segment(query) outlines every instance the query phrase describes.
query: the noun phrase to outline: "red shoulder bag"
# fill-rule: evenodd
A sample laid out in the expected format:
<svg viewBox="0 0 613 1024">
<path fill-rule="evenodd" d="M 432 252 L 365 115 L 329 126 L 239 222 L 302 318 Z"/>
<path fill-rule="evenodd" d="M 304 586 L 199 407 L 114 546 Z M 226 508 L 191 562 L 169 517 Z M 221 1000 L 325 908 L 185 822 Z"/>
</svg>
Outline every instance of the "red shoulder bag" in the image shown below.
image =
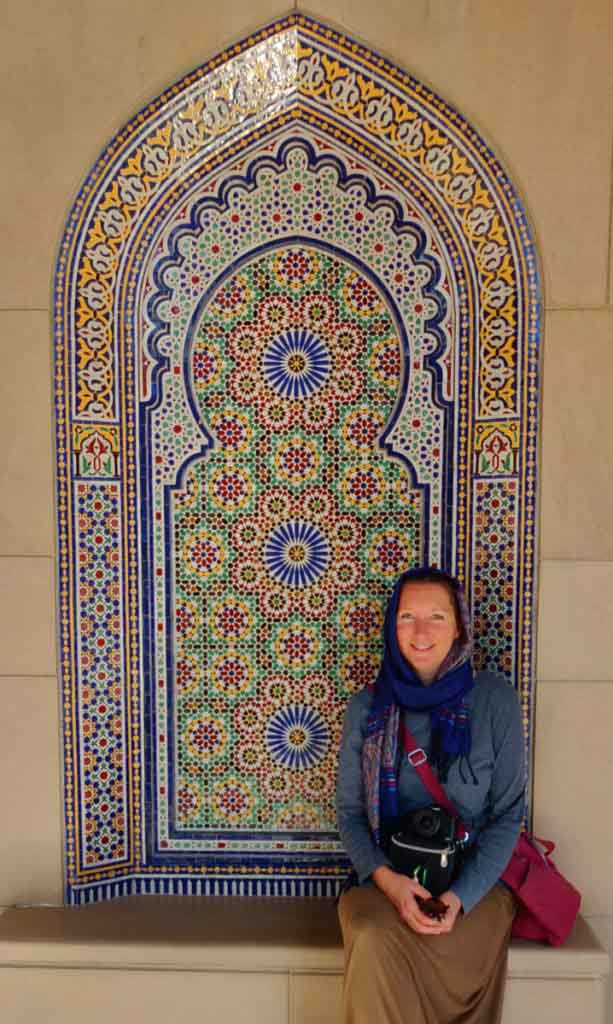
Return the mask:
<svg viewBox="0 0 613 1024">
<path fill-rule="evenodd" d="M 571 883 L 559 872 L 550 856 L 556 846 L 553 842 L 537 838 L 527 833 L 521 833 L 508 865 L 500 879 L 516 895 L 517 909 L 512 928 L 511 937 L 546 943 L 555 946 L 562 945 L 568 937 L 579 912 L 581 896 Z M 428 763 L 426 754 L 417 744 L 409 730 L 403 725 L 403 743 L 409 762 L 419 775 L 424 785 L 436 802 L 454 816 L 458 817 L 456 810 Z"/>
</svg>

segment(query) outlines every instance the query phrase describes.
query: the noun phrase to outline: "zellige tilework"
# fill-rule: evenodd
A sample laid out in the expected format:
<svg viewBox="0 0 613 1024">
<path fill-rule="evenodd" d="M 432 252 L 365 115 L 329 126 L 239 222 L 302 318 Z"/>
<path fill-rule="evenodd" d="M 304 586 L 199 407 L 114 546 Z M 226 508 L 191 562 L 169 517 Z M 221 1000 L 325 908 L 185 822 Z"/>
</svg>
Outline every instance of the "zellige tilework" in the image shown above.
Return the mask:
<svg viewBox="0 0 613 1024">
<path fill-rule="evenodd" d="M 128 892 L 334 894 L 347 868 L 336 834 L 333 806 L 337 746 L 346 699 L 376 672 L 385 595 L 399 570 L 426 561 L 452 569 L 466 581 L 478 627 L 479 661 L 503 672 L 521 693 L 529 742 L 532 716 L 534 561 L 539 312 L 539 289 L 532 235 L 514 190 L 495 157 L 461 116 L 405 72 L 311 19 L 293 14 L 210 61 L 149 105 L 111 141 L 82 187 L 67 224 L 56 276 L 56 385 L 61 644 L 64 721 L 67 900 L 78 903 Z"/>
</svg>

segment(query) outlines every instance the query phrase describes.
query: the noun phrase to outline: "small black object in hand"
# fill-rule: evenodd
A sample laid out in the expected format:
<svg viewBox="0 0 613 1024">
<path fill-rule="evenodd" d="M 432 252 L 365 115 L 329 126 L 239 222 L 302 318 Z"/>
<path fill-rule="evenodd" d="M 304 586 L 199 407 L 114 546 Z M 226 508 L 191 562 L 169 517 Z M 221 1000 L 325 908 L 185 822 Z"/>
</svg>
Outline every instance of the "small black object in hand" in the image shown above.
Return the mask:
<svg viewBox="0 0 613 1024">
<path fill-rule="evenodd" d="M 448 908 L 444 902 L 438 899 L 433 897 L 426 899 L 416 895 L 416 901 L 420 910 L 428 917 L 434 920 L 441 921 L 444 917 Z"/>
</svg>

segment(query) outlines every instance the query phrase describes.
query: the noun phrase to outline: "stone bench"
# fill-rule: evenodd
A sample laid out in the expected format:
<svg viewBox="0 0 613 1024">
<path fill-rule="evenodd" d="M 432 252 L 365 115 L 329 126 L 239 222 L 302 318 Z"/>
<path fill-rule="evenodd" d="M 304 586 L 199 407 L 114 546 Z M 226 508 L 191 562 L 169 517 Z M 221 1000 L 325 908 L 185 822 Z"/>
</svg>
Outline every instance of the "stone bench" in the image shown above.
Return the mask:
<svg viewBox="0 0 613 1024">
<path fill-rule="evenodd" d="M 12 908 L 0 915 L 0 1020 L 5 1024 L 155 1024 L 192 1020 L 196 1024 L 258 1024 L 338 1024 L 343 960 L 335 907 L 329 902 L 286 899 L 141 897 L 76 908 Z M 567 945 L 557 950 L 526 943 L 511 944 L 504 1024 L 602 1024 L 609 960 L 587 924 L 580 918 Z"/>
</svg>

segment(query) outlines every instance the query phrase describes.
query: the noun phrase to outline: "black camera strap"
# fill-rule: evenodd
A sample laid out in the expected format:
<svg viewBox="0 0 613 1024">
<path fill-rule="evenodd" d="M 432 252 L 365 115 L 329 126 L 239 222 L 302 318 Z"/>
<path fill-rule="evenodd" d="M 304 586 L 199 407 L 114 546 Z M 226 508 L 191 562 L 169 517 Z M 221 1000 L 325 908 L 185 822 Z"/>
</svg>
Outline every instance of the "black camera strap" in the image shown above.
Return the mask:
<svg viewBox="0 0 613 1024">
<path fill-rule="evenodd" d="M 444 808 L 456 821 L 456 834 L 459 838 L 468 836 L 469 831 L 459 818 L 458 813 L 429 764 L 427 754 L 417 743 L 404 721 L 401 725 L 403 745 L 408 761 L 418 774 L 422 782 L 436 803 Z"/>
</svg>

